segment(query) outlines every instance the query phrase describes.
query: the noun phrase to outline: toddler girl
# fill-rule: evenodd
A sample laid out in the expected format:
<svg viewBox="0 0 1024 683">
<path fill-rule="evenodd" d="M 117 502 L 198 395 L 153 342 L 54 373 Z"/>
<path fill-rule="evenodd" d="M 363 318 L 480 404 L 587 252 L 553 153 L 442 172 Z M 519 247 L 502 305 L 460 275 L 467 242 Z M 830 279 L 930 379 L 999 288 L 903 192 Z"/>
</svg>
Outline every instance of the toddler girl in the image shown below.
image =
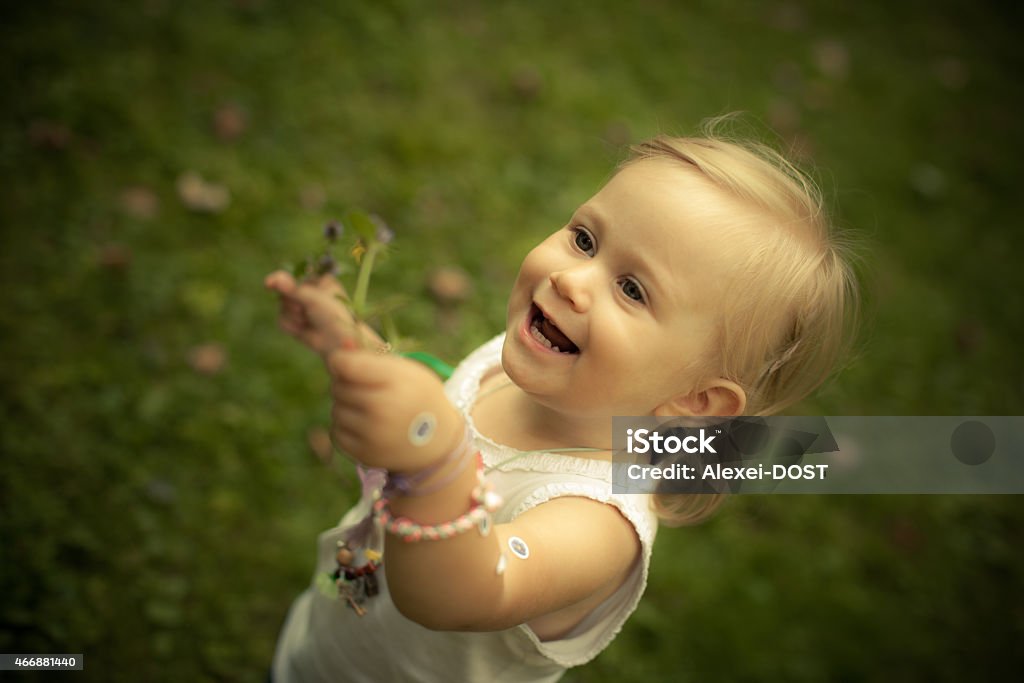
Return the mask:
<svg viewBox="0 0 1024 683">
<path fill-rule="evenodd" d="M 827 225 L 814 188 L 780 156 L 758 145 L 729 142 L 712 135 L 702 138 L 658 138 L 639 145 L 610 181 L 524 259 L 509 299 L 506 331 L 469 355 L 445 384 L 423 365 L 392 353 L 371 330 L 356 331 L 332 280 L 299 284 L 282 271 L 269 275 L 265 283 L 281 297 L 283 328 L 324 356 L 331 380 L 334 443 L 360 463 L 365 496 L 339 523 L 319 536 L 318 582 L 295 601 L 279 640 L 273 667 L 274 681 L 556 681 L 567 668 L 588 662 L 609 644 L 634 609 L 644 589 L 658 519 L 674 525 L 704 518 L 719 501 L 717 495 L 661 496 L 612 494 L 611 425 L 612 416 L 726 416 L 771 414 L 803 397 L 828 375 L 840 354 L 855 299 L 851 270 Z"/>
</svg>

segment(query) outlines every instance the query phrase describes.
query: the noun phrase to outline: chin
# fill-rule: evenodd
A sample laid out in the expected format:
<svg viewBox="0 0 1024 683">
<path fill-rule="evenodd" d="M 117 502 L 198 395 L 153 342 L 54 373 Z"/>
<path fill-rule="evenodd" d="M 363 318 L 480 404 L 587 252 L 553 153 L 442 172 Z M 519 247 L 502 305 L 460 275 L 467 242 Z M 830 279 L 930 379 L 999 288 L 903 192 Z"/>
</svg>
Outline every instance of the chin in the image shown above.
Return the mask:
<svg viewBox="0 0 1024 683">
<path fill-rule="evenodd" d="M 524 350 L 515 348 L 515 342 L 506 341 L 501 354 L 501 365 L 502 369 L 511 381 L 518 385 L 529 384 L 529 378 L 533 370 L 529 359 Z"/>
<path fill-rule="evenodd" d="M 519 385 L 518 374 L 515 363 L 513 358 L 514 352 L 509 346 L 513 343 L 511 334 L 507 333 L 503 344 L 500 359 L 500 364 L 503 371 L 506 375 L 514 384 Z"/>
</svg>

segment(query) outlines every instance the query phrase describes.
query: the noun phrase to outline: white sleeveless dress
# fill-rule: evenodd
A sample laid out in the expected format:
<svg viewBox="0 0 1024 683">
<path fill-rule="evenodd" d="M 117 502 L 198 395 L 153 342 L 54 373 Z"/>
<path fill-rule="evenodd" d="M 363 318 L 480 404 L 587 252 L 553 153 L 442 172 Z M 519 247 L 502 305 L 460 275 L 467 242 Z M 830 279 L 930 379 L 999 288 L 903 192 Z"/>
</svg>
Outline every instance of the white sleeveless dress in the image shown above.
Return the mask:
<svg viewBox="0 0 1024 683">
<path fill-rule="evenodd" d="M 624 584 L 562 639 L 542 642 L 525 624 L 504 631 L 471 633 L 431 631 L 401 616 L 390 599 L 383 571 L 379 571 L 380 594 L 365 601 L 366 615 L 359 617 L 341 601 L 329 599 L 312 585 L 294 601 L 277 643 L 272 672 L 274 683 L 338 682 L 507 683 L 557 681 L 567 668 L 589 662 L 611 642 L 635 608 L 645 587 L 657 522 L 648 495 L 612 493 L 610 462 L 559 454 L 522 452 L 497 444 L 478 433 L 469 415 L 484 375 L 499 365 L 504 335 L 499 335 L 466 357 L 446 384 L 446 394 L 465 416 L 477 448 L 481 451 L 487 475 L 505 502 L 494 514 L 494 523 L 506 523 L 535 506 L 560 496 L 580 496 L 611 504 L 633 525 L 641 544 L 641 556 Z M 346 529 L 364 517 L 371 502 L 363 500 L 347 513 L 338 526 L 319 535 L 316 573 L 334 571 L 336 544 Z"/>
</svg>

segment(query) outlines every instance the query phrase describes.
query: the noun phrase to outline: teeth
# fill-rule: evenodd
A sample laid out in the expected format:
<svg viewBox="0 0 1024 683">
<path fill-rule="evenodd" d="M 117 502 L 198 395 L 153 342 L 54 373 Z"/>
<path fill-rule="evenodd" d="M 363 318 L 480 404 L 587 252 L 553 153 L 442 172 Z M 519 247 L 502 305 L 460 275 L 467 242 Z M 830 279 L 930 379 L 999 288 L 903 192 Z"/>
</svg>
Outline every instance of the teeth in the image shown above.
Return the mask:
<svg viewBox="0 0 1024 683">
<path fill-rule="evenodd" d="M 551 341 L 542 334 L 538 327 L 537 323 L 533 322 L 530 327 L 530 333 L 536 340 L 548 348 L 563 354 L 571 355 L 570 352 L 563 351 L 558 347 L 553 345 Z"/>
<path fill-rule="evenodd" d="M 552 344 L 540 331 L 536 323 L 532 323 L 530 329 L 531 335 L 538 341 L 550 349 L 553 348 Z"/>
</svg>

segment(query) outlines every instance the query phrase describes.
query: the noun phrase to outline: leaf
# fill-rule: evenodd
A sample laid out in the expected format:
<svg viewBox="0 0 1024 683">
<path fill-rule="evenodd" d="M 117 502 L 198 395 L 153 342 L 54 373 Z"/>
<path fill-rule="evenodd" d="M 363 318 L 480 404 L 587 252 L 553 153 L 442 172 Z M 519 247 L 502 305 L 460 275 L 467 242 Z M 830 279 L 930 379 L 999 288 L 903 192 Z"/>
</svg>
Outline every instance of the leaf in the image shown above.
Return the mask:
<svg viewBox="0 0 1024 683">
<path fill-rule="evenodd" d="M 413 339 L 404 337 L 400 335 L 392 317 L 389 313 L 382 316 L 382 325 L 384 336 L 394 353 L 403 353 L 409 351 L 415 350 L 416 345 Z"/>
<path fill-rule="evenodd" d="M 385 338 L 391 343 L 393 348 L 399 338 L 399 334 L 397 328 L 391 315 L 386 314 L 382 316 L 382 325 Z"/>
<path fill-rule="evenodd" d="M 376 239 L 377 225 L 368 215 L 360 211 L 351 211 L 344 216 L 344 223 L 366 243 L 370 243 Z"/>
<path fill-rule="evenodd" d="M 380 318 L 386 316 L 405 305 L 409 299 L 404 297 L 396 296 L 368 305 L 363 312 L 363 319 Z"/>
<path fill-rule="evenodd" d="M 316 575 L 315 584 L 318 590 L 323 596 L 333 600 L 338 599 L 338 589 L 334 580 L 327 573 L 321 572 Z"/>
</svg>

